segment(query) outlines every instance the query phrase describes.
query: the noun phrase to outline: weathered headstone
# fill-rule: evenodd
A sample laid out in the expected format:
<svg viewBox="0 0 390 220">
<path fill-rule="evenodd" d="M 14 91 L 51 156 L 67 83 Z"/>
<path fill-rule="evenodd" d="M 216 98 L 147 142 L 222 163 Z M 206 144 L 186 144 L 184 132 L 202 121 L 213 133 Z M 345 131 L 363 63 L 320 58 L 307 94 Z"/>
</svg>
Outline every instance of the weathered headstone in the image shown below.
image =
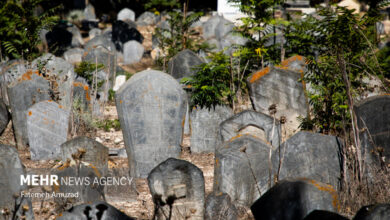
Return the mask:
<svg viewBox="0 0 390 220">
<path fill-rule="evenodd" d="M 96 141 L 88 137 L 80 136 L 66 142 L 61 145 L 61 155 L 62 161 L 66 162 L 68 160 L 74 160 L 75 154 L 82 154 L 79 156 L 79 160 L 90 164 L 100 170 L 105 171 L 108 167 L 108 148 Z"/>
<path fill-rule="evenodd" d="M 73 64 L 74 65 L 82 62 L 82 58 L 84 51 L 83 49 L 79 48 L 74 48 L 67 50 L 64 54 L 64 59 L 71 64 Z"/>
<path fill-rule="evenodd" d="M 257 219 L 291 220 L 302 219 L 315 210 L 322 210 L 334 212 L 339 210 L 339 204 L 337 191 L 330 186 L 310 179 L 298 179 L 296 180 L 285 180 L 278 183 L 258 199 L 251 207 L 252 212 L 256 220 Z"/>
<path fill-rule="evenodd" d="M 143 37 L 139 31 L 135 28 L 134 27 L 130 27 L 130 25 L 122 21 L 116 21 L 113 23 L 112 32 L 112 40 L 114 43 L 118 51 L 123 51 L 123 45 L 127 42 L 133 40 L 137 41 L 140 43 L 144 42 L 143 41 Z"/>
<path fill-rule="evenodd" d="M 368 98 L 359 103 L 355 106 L 355 110 L 360 131 L 360 138 L 363 149 L 367 157 L 367 162 L 371 163 L 375 161 L 375 154 L 379 154 L 381 152 L 380 156 L 383 161 L 390 164 L 390 95 L 383 95 L 381 96 L 376 96 Z"/>
<path fill-rule="evenodd" d="M 45 68 L 46 77 L 49 81 L 53 96 L 54 101 L 58 102 L 61 105 L 67 110 L 70 110 L 72 106 L 73 100 L 72 94 L 73 84 L 75 76 L 74 69 L 73 65 L 61 58 L 55 56 L 49 53 L 34 60 L 31 65 L 35 69 Z"/>
<path fill-rule="evenodd" d="M 376 205 L 371 205 L 362 207 L 356 214 L 353 220 L 383 220 L 390 219 L 390 204 L 380 204 Z"/>
<path fill-rule="evenodd" d="M 293 178 L 308 178 L 328 184 L 332 185 L 333 187 L 338 188 L 341 175 L 342 160 L 341 156 L 341 141 L 337 137 L 315 133 L 301 131 L 296 134 L 283 143 L 279 149 L 279 153 L 274 154 L 273 157 L 274 167 L 276 168 L 281 165 L 280 171 L 278 179 Z"/>
<path fill-rule="evenodd" d="M 233 111 L 229 107 L 221 106 L 217 106 L 214 108 L 209 109 L 205 108 L 196 108 L 192 109 L 190 117 L 191 141 L 191 152 L 201 153 L 202 152 L 215 152 L 215 148 L 221 144 L 220 138 L 219 125 L 223 121 L 233 115 Z"/>
<path fill-rule="evenodd" d="M 157 23 L 159 19 L 159 16 L 151 12 L 147 11 L 146 11 L 139 16 L 136 21 L 137 25 L 142 26 L 144 26 L 153 25 Z"/>
<path fill-rule="evenodd" d="M 1 68 L 0 83 L 0 89 L 1 97 L 6 105 L 9 106 L 9 102 L 7 90 L 8 85 L 9 85 L 23 75 L 27 71 L 27 67 L 26 63 L 22 60 L 11 60 L 13 61 L 6 62 L 2 65 L 5 65 Z"/>
<path fill-rule="evenodd" d="M 49 92 L 49 82 L 39 75 L 38 71 L 29 70 L 24 74 L 16 81 L 15 81 L 8 86 L 8 94 L 12 115 L 12 119 L 15 137 L 18 148 L 25 148 L 28 142 L 27 127 L 27 111 L 29 107 L 38 102 L 51 99 Z"/>
<path fill-rule="evenodd" d="M 129 162 L 131 177 L 146 177 L 153 168 L 160 163 L 170 157 L 178 157 L 181 151 L 180 144 L 182 140 L 182 124 L 184 120 L 186 105 L 186 95 L 179 83 L 174 78 L 167 74 L 159 71 L 151 70 L 147 70 L 136 74 L 129 79 L 116 93 L 116 104 L 119 118 L 123 134 Z"/>
<path fill-rule="evenodd" d="M 273 180 L 269 178 L 270 174 L 269 159 L 269 154 L 271 146 L 266 144 L 265 142 L 250 135 L 244 135 L 240 137 L 233 138 L 219 146 L 216 150 L 215 156 L 214 175 L 214 192 L 217 193 L 221 192 L 229 195 L 234 203 L 245 206 L 249 206 L 262 194 L 268 189 L 268 186 Z"/>
<path fill-rule="evenodd" d="M 204 215 L 205 189 L 205 185 L 203 173 L 199 168 L 189 162 L 172 158 L 169 158 L 151 171 L 148 177 L 148 183 L 151 194 L 155 204 L 156 216 L 158 220 L 166 220 L 170 219 L 174 220 L 187 219 L 203 219 Z"/>
<path fill-rule="evenodd" d="M 5 104 L 4 103 L 2 98 L 0 98 L 0 135 L 1 135 L 7 126 L 10 120 L 9 113 Z"/>
<path fill-rule="evenodd" d="M 21 175 L 25 175 L 25 172 L 17 151 L 14 147 L 0 144 L 0 196 L 0 209 L 9 211 L 8 213 L 3 211 L 0 214 L 0 219 L 34 219 L 34 216 L 30 199 L 25 197 L 21 199 L 21 192 L 27 188 L 25 185 L 21 185 Z M 15 213 L 15 217 L 11 216 Z"/>
<path fill-rule="evenodd" d="M 210 18 L 203 24 L 203 38 L 206 39 L 212 38 L 216 37 L 215 32 L 216 28 L 217 28 L 219 23 L 223 18 L 219 16 L 214 16 Z"/>
<path fill-rule="evenodd" d="M 91 4 L 89 4 L 85 7 L 84 12 L 84 18 L 87 20 L 96 20 L 95 9 L 93 5 Z"/>
<path fill-rule="evenodd" d="M 84 42 L 80 31 L 76 25 L 71 24 L 71 26 L 66 29 L 71 33 L 72 33 L 72 37 L 71 46 L 74 47 L 79 47 L 85 44 L 84 43 Z"/>
<path fill-rule="evenodd" d="M 232 204 L 231 200 L 228 194 L 224 193 L 210 193 L 212 194 L 208 195 L 206 200 L 205 207 L 205 215 L 204 219 L 207 220 L 223 219 L 226 220 L 237 220 L 238 218 L 238 211 L 235 206 L 236 205 Z"/>
<path fill-rule="evenodd" d="M 74 82 L 73 87 L 73 96 L 74 104 L 75 104 L 79 103 L 82 110 L 87 111 L 87 110 L 91 110 L 91 97 L 89 85 L 88 86 L 87 82 L 82 82 L 76 79 L 76 82 Z"/>
<path fill-rule="evenodd" d="M 110 38 L 105 35 L 99 35 L 88 41 L 84 47 L 84 51 L 87 52 L 91 51 L 93 49 L 98 47 L 99 46 L 103 47 L 112 52 L 115 52 L 115 47 L 114 43 L 110 40 Z"/>
<path fill-rule="evenodd" d="M 233 31 L 234 25 L 233 23 L 223 18 L 221 18 L 217 26 L 216 27 L 215 31 L 215 35 L 218 40 L 221 40 L 227 35 Z"/>
<path fill-rule="evenodd" d="M 92 29 L 88 32 L 90 40 L 91 39 L 92 39 L 97 36 L 100 35 L 101 35 L 102 32 L 101 29 L 97 28 L 94 28 Z"/>
<path fill-rule="evenodd" d="M 269 115 L 269 109 L 272 105 L 276 104 L 276 118 L 280 119 L 283 115 L 286 119 L 286 124 L 292 131 L 288 133 L 293 133 L 298 129 L 299 123 L 297 119 L 298 116 L 306 117 L 308 110 L 308 102 L 305 93 L 305 83 L 300 81 L 303 75 L 304 69 L 304 57 L 298 56 L 294 56 L 284 61 L 281 66 L 273 66 L 267 67 L 253 74 L 248 77 L 248 83 L 251 100 L 256 111 L 262 112 Z"/>
<path fill-rule="evenodd" d="M 188 49 L 185 49 L 177 54 L 169 61 L 168 66 L 168 73 L 174 77 L 175 78 L 180 80 L 182 78 L 191 76 L 196 73 L 196 67 L 199 65 L 203 63 L 203 61 L 192 51 Z"/>
<path fill-rule="evenodd" d="M 262 113 L 249 110 L 245 110 L 227 119 L 220 124 L 220 133 L 222 142 L 227 141 L 234 137 L 237 137 L 237 135 L 240 135 L 240 131 L 244 130 L 247 126 L 253 126 L 263 131 L 265 136 L 259 136 L 256 138 L 259 138 L 266 142 L 269 142 L 272 146 L 277 147 L 279 146 L 281 134 L 280 124 L 278 120 L 274 119 L 270 116 L 266 115 Z"/>
<path fill-rule="evenodd" d="M 133 40 L 126 42 L 123 46 L 124 64 L 131 64 L 139 62 L 143 56 L 144 52 L 144 47 L 138 42 L 134 40 Z"/>
<path fill-rule="evenodd" d="M 130 9 L 126 8 L 121 9 L 117 15 L 117 20 L 126 21 L 135 21 L 135 12 Z"/>
<path fill-rule="evenodd" d="M 52 101 L 42 101 L 31 106 L 27 111 L 27 132 L 31 155 L 31 160 L 52 159 L 59 159 L 61 156 L 61 151 L 60 147 L 62 143 L 66 142 L 67 138 L 69 119 L 69 111 L 63 109 L 63 107 Z"/>
<path fill-rule="evenodd" d="M 67 211 L 63 213 L 62 214 L 61 216 L 56 219 L 60 220 L 88 219 L 111 220 L 133 220 L 135 219 L 128 216 L 114 207 L 107 203 L 103 202 L 96 202 L 92 204 L 83 204 L 76 206 L 73 207 Z"/>
</svg>

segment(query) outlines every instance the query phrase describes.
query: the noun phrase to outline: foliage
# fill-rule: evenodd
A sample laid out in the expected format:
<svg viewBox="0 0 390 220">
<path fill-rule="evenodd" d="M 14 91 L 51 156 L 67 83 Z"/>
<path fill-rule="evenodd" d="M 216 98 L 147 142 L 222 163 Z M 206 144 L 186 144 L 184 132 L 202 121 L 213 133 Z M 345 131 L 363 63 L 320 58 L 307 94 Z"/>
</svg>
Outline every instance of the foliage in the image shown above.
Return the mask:
<svg viewBox="0 0 390 220">
<path fill-rule="evenodd" d="M 171 10 L 175 9 L 180 8 L 181 5 L 179 0 L 150 0 L 145 3 L 144 6 L 146 10 L 152 10 L 156 12 L 160 12 L 166 10 Z"/>
<path fill-rule="evenodd" d="M 162 50 L 162 54 L 165 55 L 159 59 L 159 64 L 162 65 L 164 70 L 166 69 L 167 61 L 179 52 L 185 49 L 189 49 L 195 51 L 208 48 L 207 44 L 203 43 L 198 40 L 194 39 L 195 34 L 195 30 L 191 28 L 191 25 L 198 21 L 202 15 L 202 12 L 192 13 L 188 15 L 184 12 L 172 11 L 174 12 L 169 12 L 169 16 L 168 21 L 169 25 L 169 29 L 166 29 L 158 27 L 155 30 L 155 34 L 159 42 L 159 46 Z"/>
<path fill-rule="evenodd" d="M 16 58 L 22 58 L 31 60 L 39 56 L 37 45 L 40 43 L 39 34 L 42 29 L 49 29 L 56 24 L 59 18 L 58 16 L 54 16 L 54 12 L 61 7 L 55 7 L 45 11 L 44 13 L 38 16 L 34 15 L 34 8 L 46 0 L 26 0 L 22 1 L 7 0 L 3 1 L 0 1 L 0 43 L 2 55 L 11 59 Z"/>
<path fill-rule="evenodd" d="M 191 94 L 191 102 L 193 106 L 196 106 L 209 108 L 214 107 L 217 105 L 230 105 L 234 108 L 234 103 L 241 95 L 243 90 L 245 90 L 246 85 L 243 79 L 246 66 L 244 67 L 244 71 L 241 71 L 240 54 L 237 54 L 233 57 L 226 56 L 223 51 L 215 53 L 212 53 L 209 58 L 210 62 L 201 64 L 197 69 L 196 74 L 190 78 L 183 78 L 181 82 L 185 84 L 190 88 Z"/>
<path fill-rule="evenodd" d="M 388 80 L 390 80 L 390 46 L 386 46 L 377 52 L 377 56 L 382 69 L 383 69 L 383 77 Z M 388 82 L 390 83 L 390 81 Z M 390 88 L 390 84 L 389 85 Z"/>
<path fill-rule="evenodd" d="M 120 128 L 120 123 L 118 119 L 112 119 L 114 120 L 107 119 L 102 121 L 97 122 L 97 127 L 103 129 L 107 132 L 110 131 L 111 128 L 114 128 L 116 131 L 120 130 L 121 126 Z"/>
<path fill-rule="evenodd" d="M 77 75 L 82 77 L 86 79 L 89 85 L 93 85 L 94 79 L 94 73 L 100 70 L 104 69 L 104 64 L 98 63 L 100 64 L 91 63 L 84 61 L 83 61 L 75 68 L 75 73 L 76 71 Z M 97 83 L 99 88 L 103 85 L 104 81 L 105 80 L 99 80 Z"/>
</svg>

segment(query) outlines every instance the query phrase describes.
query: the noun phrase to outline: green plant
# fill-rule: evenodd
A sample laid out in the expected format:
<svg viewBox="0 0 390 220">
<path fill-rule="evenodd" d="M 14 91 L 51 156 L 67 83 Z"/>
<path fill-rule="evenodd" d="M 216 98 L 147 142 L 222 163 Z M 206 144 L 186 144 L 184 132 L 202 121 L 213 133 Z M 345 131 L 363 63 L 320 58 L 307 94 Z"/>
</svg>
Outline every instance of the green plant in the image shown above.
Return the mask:
<svg viewBox="0 0 390 220">
<path fill-rule="evenodd" d="M 167 10 L 169 11 L 175 9 L 179 8 L 181 5 L 179 0 L 150 0 L 145 3 L 144 6 L 146 10 L 152 10 L 156 12 L 159 12 Z"/>
<path fill-rule="evenodd" d="M 114 101 L 115 99 L 115 91 L 111 89 L 109 89 L 108 94 L 109 94 L 108 99 L 110 101 Z"/>
<path fill-rule="evenodd" d="M 111 128 L 115 129 L 117 131 L 121 129 L 119 120 L 117 119 L 109 120 L 111 119 L 107 119 L 102 121 L 97 122 L 97 127 L 103 129 L 107 132 L 110 131 Z"/>
<path fill-rule="evenodd" d="M 20 1 L 10 0 L 0 1 L 0 59 L 3 59 L 3 56 L 11 59 L 16 58 L 22 58 L 31 60 L 39 56 L 39 52 L 37 46 L 40 42 L 39 34 L 42 29 L 49 29 L 56 24 L 60 17 L 54 15 L 55 11 L 61 7 L 59 6 L 55 7 L 45 11 L 45 12 L 38 16 L 34 15 L 34 8 L 47 0 L 26 0 Z"/>
<path fill-rule="evenodd" d="M 134 75 L 126 71 L 120 71 L 119 73 L 118 71 L 116 75 L 118 76 L 121 75 L 125 75 L 126 76 L 126 80 L 130 79 L 130 78 Z"/>
<path fill-rule="evenodd" d="M 89 85 L 93 85 L 95 72 L 96 73 L 100 70 L 104 69 L 105 65 L 100 63 L 98 64 L 92 63 L 84 61 L 82 61 L 75 69 L 76 74 L 86 79 Z M 99 88 L 103 85 L 104 81 L 103 79 L 97 81 L 97 88 Z"/>
</svg>

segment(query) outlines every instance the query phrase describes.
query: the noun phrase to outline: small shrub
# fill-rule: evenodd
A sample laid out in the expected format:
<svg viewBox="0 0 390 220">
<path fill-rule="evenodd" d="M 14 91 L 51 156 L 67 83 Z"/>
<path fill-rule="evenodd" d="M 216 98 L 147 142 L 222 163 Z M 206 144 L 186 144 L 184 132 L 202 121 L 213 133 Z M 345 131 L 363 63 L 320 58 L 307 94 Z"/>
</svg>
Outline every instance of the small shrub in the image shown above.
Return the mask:
<svg viewBox="0 0 390 220">
<path fill-rule="evenodd" d="M 95 63 L 91 63 L 84 61 L 82 61 L 75 69 L 76 74 L 86 79 L 89 85 L 93 85 L 93 78 L 96 70 L 99 71 L 105 68 L 104 64 L 100 64 L 100 63 L 96 65 Z M 96 87 L 100 88 L 103 85 L 104 81 L 105 80 L 100 80 L 97 82 L 98 86 Z"/>
<path fill-rule="evenodd" d="M 120 128 L 120 123 L 118 119 L 112 119 L 114 120 L 107 119 L 106 120 L 100 121 L 97 123 L 97 127 L 101 129 L 105 129 L 103 130 L 107 132 L 112 128 L 114 128 L 116 131 L 120 130 L 121 126 Z"/>
</svg>

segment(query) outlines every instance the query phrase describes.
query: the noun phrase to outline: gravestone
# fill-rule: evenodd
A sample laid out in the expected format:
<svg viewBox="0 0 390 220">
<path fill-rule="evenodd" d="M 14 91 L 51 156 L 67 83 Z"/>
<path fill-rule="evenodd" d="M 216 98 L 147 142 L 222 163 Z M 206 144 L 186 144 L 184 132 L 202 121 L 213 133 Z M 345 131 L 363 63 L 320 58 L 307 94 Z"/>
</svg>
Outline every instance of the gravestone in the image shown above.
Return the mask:
<svg viewBox="0 0 390 220">
<path fill-rule="evenodd" d="M 156 216 L 158 220 L 166 220 L 170 219 L 174 220 L 187 219 L 203 219 L 204 215 L 205 189 L 205 185 L 203 173 L 199 168 L 189 162 L 172 158 L 169 158 L 152 170 L 148 176 L 148 183 L 151 194 L 155 204 Z"/>
<path fill-rule="evenodd" d="M 214 171 L 214 193 L 227 193 L 232 199 L 233 203 L 244 206 L 250 206 L 262 194 L 268 189 L 269 182 L 274 180 L 269 179 L 270 171 L 268 159 L 271 146 L 266 144 L 264 141 L 250 135 L 243 135 L 243 136 L 231 139 L 231 140 L 224 143 L 216 149 Z"/>
<path fill-rule="evenodd" d="M 223 18 L 219 16 L 214 16 L 210 18 L 204 23 L 203 24 L 203 38 L 206 39 L 214 38 L 216 37 L 216 33 L 215 31 L 219 24 L 219 23 Z"/>
<path fill-rule="evenodd" d="M 273 147 L 278 147 L 280 142 L 281 134 L 280 124 L 278 120 L 274 120 L 271 116 L 266 115 L 262 113 L 249 110 L 245 110 L 227 119 L 220 124 L 220 133 L 222 142 L 230 140 L 240 134 L 239 132 L 243 130 L 249 126 L 253 126 L 260 129 L 264 131 L 265 137 L 256 137 L 261 139 L 265 142 L 271 143 Z"/>
<path fill-rule="evenodd" d="M 64 59 L 71 64 L 75 65 L 82 62 L 82 58 L 84 51 L 83 49 L 79 48 L 72 48 L 68 50 L 64 53 Z"/>
<path fill-rule="evenodd" d="M 75 154 L 83 154 L 80 157 L 80 161 L 86 162 L 90 164 L 100 170 L 105 172 L 108 167 L 108 148 L 100 143 L 88 137 L 80 136 L 61 144 L 61 158 L 65 163 L 68 159 L 73 161 Z"/>
<path fill-rule="evenodd" d="M 66 29 L 71 33 L 72 33 L 72 37 L 71 46 L 74 47 L 80 47 L 85 44 L 80 31 L 76 25 L 71 24 L 71 26 Z"/>
<path fill-rule="evenodd" d="M 95 9 L 93 5 L 91 4 L 89 4 L 85 7 L 84 12 L 84 19 L 89 20 L 96 20 Z"/>
<path fill-rule="evenodd" d="M 207 220 L 223 219 L 226 220 L 237 220 L 238 218 L 238 211 L 234 204 L 232 203 L 230 198 L 228 194 L 224 193 L 210 193 L 212 194 L 208 195 L 206 200 L 205 207 L 205 215 L 204 219 Z"/>
<path fill-rule="evenodd" d="M 27 132 L 31 155 L 31 160 L 54 159 L 59 159 L 61 156 L 61 151 L 60 147 L 67 139 L 69 119 L 70 112 L 62 108 L 63 107 L 52 101 L 42 101 L 31 106 L 27 111 Z"/>
<path fill-rule="evenodd" d="M 153 25 L 157 23 L 159 19 L 159 16 L 151 12 L 147 11 L 146 11 L 139 16 L 136 21 L 137 25 L 142 26 L 146 26 Z"/>
<path fill-rule="evenodd" d="M 285 180 L 278 183 L 258 199 L 251 207 L 252 212 L 256 220 L 257 219 L 291 220 L 302 219 L 315 210 L 323 210 L 333 212 L 338 211 L 339 207 L 339 204 L 337 191 L 328 185 L 308 179 L 298 179 L 296 180 Z"/>
<path fill-rule="evenodd" d="M 133 40 L 126 42 L 123 46 L 123 52 L 124 60 L 124 64 L 131 64 L 139 62 L 143 56 L 144 52 L 144 47 L 138 42 L 134 40 Z"/>
<path fill-rule="evenodd" d="M 308 178 L 328 184 L 332 185 L 334 188 L 338 188 L 341 177 L 342 158 L 341 157 L 341 141 L 337 137 L 315 133 L 300 131 L 282 144 L 277 153 L 273 155 L 273 161 L 275 169 L 281 164 L 279 179 L 292 178 Z"/>
<path fill-rule="evenodd" d="M 185 49 L 177 54 L 169 61 L 168 66 L 168 73 L 180 81 L 183 77 L 188 77 L 193 75 L 196 73 L 196 69 L 198 65 L 204 63 L 194 52 L 188 49 Z"/>
<path fill-rule="evenodd" d="M 118 114 L 124 138 L 129 163 L 130 171 L 132 177 L 146 177 L 153 168 L 160 163 L 170 157 L 178 157 L 181 150 L 180 144 L 182 140 L 182 133 L 186 107 L 186 95 L 181 86 L 174 78 L 167 74 L 159 71 L 151 70 L 147 70 L 136 74 L 129 79 L 116 93 L 115 97 Z"/>
<path fill-rule="evenodd" d="M 16 81 L 15 81 L 8 86 L 8 94 L 12 115 L 12 119 L 15 137 L 18 148 L 21 149 L 25 148 L 28 142 L 27 127 L 27 111 L 32 105 L 41 101 L 50 100 L 51 98 L 49 94 L 49 82 L 39 75 L 38 71 L 29 70 L 24 74 Z"/>
<path fill-rule="evenodd" d="M 261 112 L 265 114 L 269 114 L 269 109 L 272 105 L 276 104 L 276 118 L 280 119 L 283 115 L 286 119 L 286 124 L 290 130 L 289 133 L 295 133 L 298 129 L 300 123 L 296 117 L 301 116 L 306 117 L 308 110 L 308 102 L 305 93 L 305 83 L 300 81 L 303 75 L 304 69 L 304 57 L 298 56 L 294 56 L 282 62 L 281 66 L 271 66 L 254 73 L 248 77 L 248 86 L 252 103 L 256 111 Z"/>
<path fill-rule="evenodd" d="M 1 97 L 6 105 L 9 106 L 9 100 L 7 91 L 7 87 L 13 82 L 23 75 L 27 70 L 27 66 L 23 60 L 11 60 L 13 61 L 6 62 L 2 65 L 5 65 L 1 68 L 0 83 L 0 89 Z"/>
<path fill-rule="evenodd" d="M 117 51 L 123 51 L 123 45 L 127 42 L 133 40 L 137 41 L 142 44 L 144 38 L 143 37 L 139 31 L 135 28 L 134 27 L 130 27 L 130 25 L 122 21 L 121 21 L 116 20 L 113 24 L 112 31 L 112 42 L 115 44 Z"/>
<path fill-rule="evenodd" d="M 379 204 L 377 205 L 371 205 L 362 207 L 356 214 L 353 220 L 383 220 L 390 219 L 390 205 L 388 204 Z"/>
<path fill-rule="evenodd" d="M 124 22 L 129 21 L 135 21 L 135 12 L 130 9 L 126 8 L 121 9 L 117 15 L 117 20 L 126 21 Z"/>
<path fill-rule="evenodd" d="M 368 98 L 362 101 L 355 106 L 355 110 L 360 131 L 360 138 L 363 149 L 366 156 L 366 161 L 369 163 L 373 163 L 375 159 L 377 153 L 386 164 L 390 163 L 390 95 L 382 95 Z"/>
<path fill-rule="evenodd" d="M 43 67 L 45 68 L 45 76 L 48 80 L 50 84 L 50 87 L 52 91 L 52 98 L 61 105 L 67 110 L 71 109 L 73 102 L 73 98 L 72 94 L 73 84 L 75 76 L 74 69 L 73 65 L 61 58 L 55 56 L 49 53 L 48 53 L 34 60 L 31 65 L 33 69 L 39 69 Z"/>
<path fill-rule="evenodd" d="M 97 36 L 102 34 L 102 33 L 101 29 L 97 28 L 92 28 L 94 29 L 91 29 L 88 33 L 90 39 L 92 39 Z"/>
<path fill-rule="evenodd" d="M 82 110 L 85 111 L 91 110 L 91 97 L 89 85 L 88 86 L 87 82 L 82 82 L 80 79 L 79 81 L 76 77 L 76 82 L 74 82 L 73 87 L 73 98 L 74 102 L 79 103 Z"/>
<path fill-rule="evenodd" d="M 218 40 L 221 40 L 227 35 L 233 31 L 234 25 L 233 23 L 223 18 L 221 18 L 217 26 L 216 27 L 215 31 L 215 35 Z"/>
<path fill-rule="evenodd" d="M 96 202 L 92 204 L 83 204 L 75 206 L 70 209 L 57 218 L 55 219 L 61 220 L 88 219 L 111 220 L 135 220 L 135 219 L 128 216 L 119 210 L 109 204 L 105 202 Z"/>
<path fill-rule="evenodd" d="M 34 219 L 34 215 L 30 198 L 21 198 L 21 191 L 28 189 L 25 185 L 21 185 L 21 180 L 20 182 L 21 175 L 25 175 L 25 172 L 17 151 L 14 147 L 6 145 L 0 144 L 0 196 L 0 209 L 3 210 L 7 209 L 11 213 L 7 216 L 6 212 L 2 211 L 0 214 L 0 219 L 12 219 L 12 214 L 15 213 L 14 219 Z"/>
<path fill-rule="evenodd" d="M 221 145 L 220 137 L 219 124 L 234 114 L 231 108 L 224 106 L 217 106 L 214 108 L 209 109 L 205 108 L 196 108 L 192 109 L 190 116 L 191 143 L 191 152 L 201 153 L 202 152 L 210 152 L 214 153 L 216 146 Z"/>
<path fill-rule="evenodd" d="M 100 46 L 105 48 L 111 52 L 115 52 L 115 46 L 111 39 L 105 35 L 100 35 L 95 37 L 86 43 L 84 47 L 84 52 L 87 53 L 91 51 L 91 50 Z"/>
<path fill-rule="evenodd" d="M 114 92 L 115 90 L 115 92 L 119 90 L 122 85 L 126 82 L 126 76 L 124 75 L 120 75 L 116 77 L 115 82 L 113 89 Z"/>
<path fill-rule="evenodd" d="M 2 98 L 0 98 L 0 135 L 1 135 L 7 126 L 10 120 L 9 113 L 7 108 L 5 104 L 4 103 Z"/>
</svg>

